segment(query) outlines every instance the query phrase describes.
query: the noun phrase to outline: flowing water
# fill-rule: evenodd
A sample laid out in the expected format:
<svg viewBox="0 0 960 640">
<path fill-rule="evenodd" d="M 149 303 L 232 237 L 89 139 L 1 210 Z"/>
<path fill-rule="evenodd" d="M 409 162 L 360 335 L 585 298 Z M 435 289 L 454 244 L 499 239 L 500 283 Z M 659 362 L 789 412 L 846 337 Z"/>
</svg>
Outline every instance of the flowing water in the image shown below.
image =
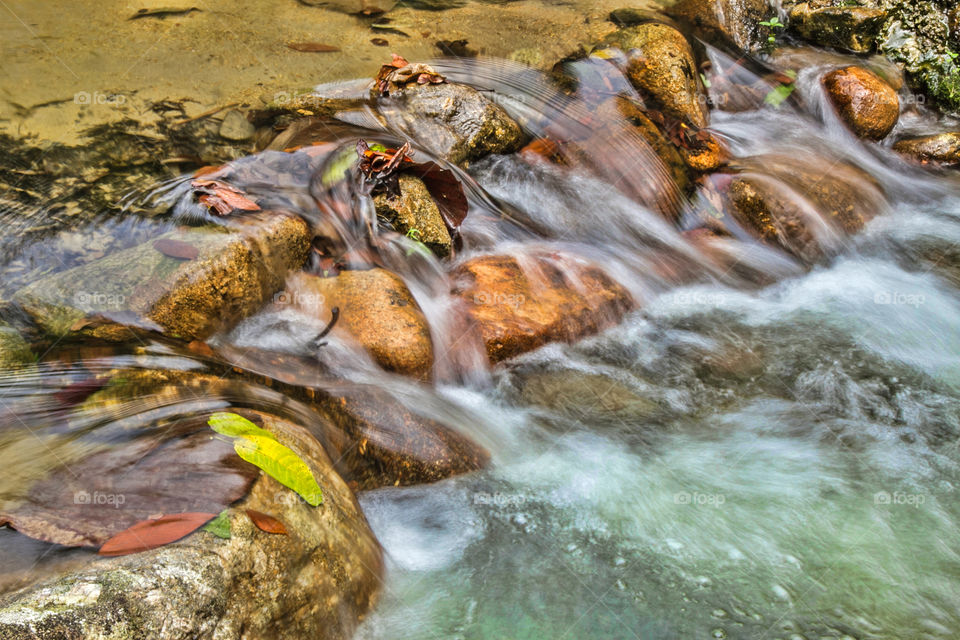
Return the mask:
<svg viewBox="0 0 960 640">
<path fill-rule="evenodd" d="M 488 158 L 459 173 L 471 200 L 458 261 L 495 250 L 518 256 L 584 256 L 601 263 L 642 305 L 617 326 L 573 345 L 550 345 L 490 369 L 478 341 L 463 333 L 445 264 L 411 252 L 409 239 L 385 231 L 371 249 L 365 234 L 376 218 L 354 183 L 323 181 L 362 138 L 392 144 L 411 136 L 418 158 L 430 158 L 429 145 L 384 105 L 385 131 L 362 107 L 323 125 L 325 146 L 297 152 L 268 151 L 234 162 L 222 175 L 268 208 L 293 210 L 319 227 L 333 227 L 346 248 L 367 247 L 359 259 L 388 266 L 404 278 L 429 320 L 437 354 L 435 387 L 384 374 L 362 351 L 332 336 L 319 350 L 314 341 L 325 322 L 284 305 L 273 305 L 212 340 L 217 355 L 202 359 L 173 340 L 154 336 L 127 345 L 47 344 L 33 369 L 4 373 L 2 397 L 5 481 L 0 500 L 15 501 L 43 472 L 115 444 L 150 436 L 141 426 L 156 420 L 172 423 L 223 407 L 242 405 L 289 416 L 309 425 L 318 418 L 266 382 L 290 372 L 272 364 L 249 376 L 225 376 L 235 364 L 226 354 L 252 349 L 317 363 L 318 376 L 335 376 L 339 384 L 381 386 L 397 402 L 473 437 L 494 454 L 488 469 L 431 485 L 366 491 L 359 498 L 389 562 L 381 601 L 355 634 L 365 640 L 520 638 L 952 639 L 960 636 L 960 448 L 960 270 L 960 176 L 909 166 L 886 147 L 854 139 L 826 107 L 816 78 L 826 61 L 801 51 L 796 93 L 778 109 L 762 104 L 768 75 L 740 68 L 742 86 L 765 87 L 752 109 L 713 110 L 711 130 L 727 142 L 741 172 L 766 176 L 816 218 L 819 205 L 806 195 L 825 176 L 855 171 L 858 196 L 876 216 L 862 233 L 848 238 L 821 237 L 827 254 L 811 269 L 731 225 L 739 268 L 722 269 L 679 229 L 698 227 L 709 188 L 687 200 L 665 167 L 622 116 L 600 107 L 608 96 L 632 91 L 612 60 L 595 58 L 567 66 L 581 86 L 574 97 L 553 88 L 547 75 L 504 61 L 439 60 L 434 66 L 450 78 L 486 90 L 532 134 L 582 142 L 562 166 L 528 154 Z M 175 226 L 211 222 L 190 200 L 188 177 L 133 192 L 124 203 L 164 212 L 154 217 L 114 217 L 27 238 L 5 256 L 4 298 L 39 275 L 89 261 L 89 246 L 50 258 L 57 234 L 110 234 L 113 250 L 145 241 Z M 82 554 L 2 531 L 6 589 L 82 559 Z M 204 392 L 86 402 L 86 397 L 142 372 L 216 377 Z M 935 117 L 921 109 L 904 114 L 904 129 L 931 127 Z M 708 47 L 714 75 L 731 66 L 729 56 Z M 279 148 L 318 141 L 308 130 Z M 8 307 L 6 320 L 21 327 L 25 320 Z M 784 165 L 800 184 L 782 181 Z"/>
</svg>

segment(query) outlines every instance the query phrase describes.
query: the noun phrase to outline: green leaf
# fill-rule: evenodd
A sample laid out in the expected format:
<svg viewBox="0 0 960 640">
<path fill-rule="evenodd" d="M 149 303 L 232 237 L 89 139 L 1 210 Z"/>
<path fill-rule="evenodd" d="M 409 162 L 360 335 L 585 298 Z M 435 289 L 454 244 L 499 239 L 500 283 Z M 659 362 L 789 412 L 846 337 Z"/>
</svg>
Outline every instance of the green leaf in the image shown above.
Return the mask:
<svg viewBox="0 0 960 640">
<path fill-rule="evenodd" d="M 326 164 L 321 177 L 321 184 L 325 187 L 330 187 L 346 178 L 349 171 L 358 163 L 357 152 L 353 149 L 346 149 L 341 151 Z"/>
<path fill-rule="evenodd" d="M 794 85 L 781 84 L 769 92 L 765 97 L 764 102 L 776 108 L 780 107 L 782 103 L 788 99 L 795 89 Z"/>
<path fill-rule="evenodd" d="M 251 435 L 265 437 L 274 438 L 273 434 L 268 431 L 263 429 L 244 417 L 234 413 L 219 412 L 212 415 L 208 421 L 209 426 L 215 431 L 220 434 L 232 437 L 239 437 Z"/>
<path fill-rule="evenodd" d="M 219 538 L 227 539 L 231 539 L 231 522 L 229 516 L 229 508 L 222 511 L 219 515 L 204 526 L 203 530 L 208 532 Z"/>
<path fill-rule="evenodd" d="M 322 492 L 307 464 L 294 452 L 271 436 L 253 435 L 245 435 L 235 440 L 234 449 L 241 458 L 257 466 L 280 483 L 296 492 L 310 505 L 317 506 L 322 502 Z"/>
</svg>

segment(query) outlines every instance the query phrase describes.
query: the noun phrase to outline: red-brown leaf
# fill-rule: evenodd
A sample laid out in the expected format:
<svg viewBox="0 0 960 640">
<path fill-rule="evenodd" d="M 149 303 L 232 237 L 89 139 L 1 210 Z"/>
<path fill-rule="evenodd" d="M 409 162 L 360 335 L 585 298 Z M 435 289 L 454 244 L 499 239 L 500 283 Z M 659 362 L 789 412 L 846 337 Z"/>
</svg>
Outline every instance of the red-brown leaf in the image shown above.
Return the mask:
<svg viewBox="0 0 960 640">
<path fill-rule="evenodd" d="M 467 215 L 469 206 L 463 187 L 452 171 L 444 169 L 435 163 L 428 161 L 413 165 L 409 168 L 409 172 L 420 177 L 430 194 L 437 204 L 448 230 L 452 232 L 460 227 Z"/>
<path fill-rule="evenodd" d="M 313 42 L 304 42 L 300 43 L 288 43 L 287 47 L 296 51 L 303 52 L 336 52 L 340 51 L 340 48 L 336 46 Z"/>
<path fill-rule="evenodd" d="M 197 258 L 199 254 L 199 249 L 195 246 L 186 242 L 168 238 L 162 238 L 154 241 L 153 245 L 156 250 L 168 257 L 185 260 L 192 260 Z"/>
<path fill-rule="evenodd" d="M 199 513 L 198 512 L 167 515 L 157 519 L 140 522 L 112 537 L 103 544 L 99 551 L 100 556 L 121 556 L 148 550 L 169 544 L 185 537 L 216 517 L 215 513 Z"/>
<path fill-rule="evenodd" d="M 255 526 L 262 531 L 272 534 L 283 535 L 287 535 L 288 531 L 283 523 L 277 519 L 267 514 L 247 508 L 246 512 Z"/>
<path fill-rule="evenodd" d="M 254 211 L 260 210 L 259 205 L 247 198 L 242 191 L 226 183 L 217 180 L 197 179 L 190 183 L 196 193 L 200 193 L 199 201 L 219 215 L 228 215 L 235 210 Z"/>
</svg>

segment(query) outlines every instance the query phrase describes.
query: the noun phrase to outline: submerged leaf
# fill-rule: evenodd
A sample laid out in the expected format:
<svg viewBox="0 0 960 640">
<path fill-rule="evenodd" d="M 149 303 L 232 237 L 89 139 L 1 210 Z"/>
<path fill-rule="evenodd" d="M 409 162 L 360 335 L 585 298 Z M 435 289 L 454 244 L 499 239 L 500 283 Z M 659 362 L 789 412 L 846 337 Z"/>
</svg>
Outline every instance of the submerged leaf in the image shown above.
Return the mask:
<svg viewBox="0 0 960 640">
<path fill-rule="evenodd" d="M 336 46 L 313 42 L 304 42 L 300 43 L 288 43 L 287 47 L 293 50 L 301 52 L 337 52 L 341 50 L 340 48 Z"/>
<path fill-rule="evenodd" d="M 229 515 L 229 508 L 220 513 L 217 517 L 205 525 L 202 529 L 218 537 L 224 539 L 231 539 L 231 521 Z"/>
<path fill-rule="evenodd" d="M 185 260 L 195 260 L 199 255 L 199 249 L 195 246 L 186 242 L 168 238 L 160 238 L 153 242 L 154 248 L 165 256 Z"/>
<path fill-rule="evenodd" d="M 183 513 L 163 516 L 157 519 L 147 520 L 136 524 L 112 537 L 101 546 L 99 554 L 105 556 L 121 556 L 148 550 L 169 544 L 185 537 L 216 517 L 214 513 Z"/>
<path fill-rule="evenodd" d="M 214 414 L 209 418 L 208 423 L 211 428 L 218 433 L 232 437 L 241 437 L 250 435 L 261 436 L 269 438 L 274 438 L 272 433 L 256 425 L 256 424 L 244 417 L 235 413 L 219 412 Z"/>
<path fill-rule="evenodd" d="M 235 440 L 234 449 L 241 458 L 257 466 L 277 481 L 298 493 L 303 499 L 313 506 L 318 506 L 322 501 L 322 492 L 307 464 L 294 452 L 273 438 L 259 435 L 246 435 Z"/>
<path fill-rule="evenodd" d="M 288 532 L 284 524 L 279 520 L 267 514 L 247 508 L 246 512 L 255 526 L 262 531 L 272 534 L 283 535 L 287 535 Z"/>
</svg>

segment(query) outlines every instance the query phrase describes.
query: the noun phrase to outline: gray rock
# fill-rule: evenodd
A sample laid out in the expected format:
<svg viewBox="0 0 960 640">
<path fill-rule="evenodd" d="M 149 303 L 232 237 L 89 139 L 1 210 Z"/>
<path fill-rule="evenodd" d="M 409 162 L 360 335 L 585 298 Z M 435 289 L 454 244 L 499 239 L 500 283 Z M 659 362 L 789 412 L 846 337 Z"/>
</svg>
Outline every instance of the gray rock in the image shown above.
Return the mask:
<svg viewBox="0 0 960 640">
<path fill-rule="evenodd" d="M 236 141 L 246 141 L 252 139 L 256 130 L 243 113 L 237 110 L 231 110 L 224 116 L 219 129 L 219 135 L 227 140 Z"/>
<path fill-rule="evenodd" d="M 403 131 L 412 138 L 422 142 L 434 154 L 457 164 L 464 164 L 491 154 L 510 153 L 520 148 L 524 141 L 524 133 L 518 124 L 499 106 L 472 87 L 455 83 L 408 85 L 399 93 L 381 99 L 380 110 L 390 123 Z"/>
<path fill-rule="evenodd" d="M 304 428 L 261 414 L 265 427 L 306 460 L 325 495 L 322 505 L 313 508 L 267 475 L 262 475 L 246 498 L 230 510 L 231 539 L 222 539 L 200 530 L 171 546 L 108 560 L 91 554 L 85 567 L 67 572 L 0 598 L 0 640 L 63 640 L 67 639 L 130 640 L 138 639 L 175 640 L 197 639 L 224 640 L 267 638 L 282 640 L 350 638 L 361 616 L 372 607 L 382 574 L 382 553 L 350 489 L 335 471 L 319 443 Z M 284 523 L 290 535 L 270 535 L 257 529 L 244 511 L 251 508 L 274 516 Z"/>
<path fill-rule="evenodd" d="M 287 272 L 302 266 L 309 248 L 310 236 L 307 224 L 298 218 L 272 211 L 262 215 L 238 219 L 234 233 L 218 227 L 196 228 L 172 233 L 80 266 L 39 279 L 14 294 L 14 299 L 50 334 L 57 336 L 80 331 L 101 339 L 127 339 L 130 335 L 126 325 L 165 331 L 173 336 L 188 339 L 203 339 L 220 329 L 227 328 L 259 309 L 274 293 L 282 289 Z M 158 249 L 163 241 L 173 241 L 177 250 L 196 253 L 195 258 L 174 257 Z M 110 318 L 116 322 L 105 324 L 98 321 L 82 327 L 85 319 L 93 316 Z"/>
</svg>

